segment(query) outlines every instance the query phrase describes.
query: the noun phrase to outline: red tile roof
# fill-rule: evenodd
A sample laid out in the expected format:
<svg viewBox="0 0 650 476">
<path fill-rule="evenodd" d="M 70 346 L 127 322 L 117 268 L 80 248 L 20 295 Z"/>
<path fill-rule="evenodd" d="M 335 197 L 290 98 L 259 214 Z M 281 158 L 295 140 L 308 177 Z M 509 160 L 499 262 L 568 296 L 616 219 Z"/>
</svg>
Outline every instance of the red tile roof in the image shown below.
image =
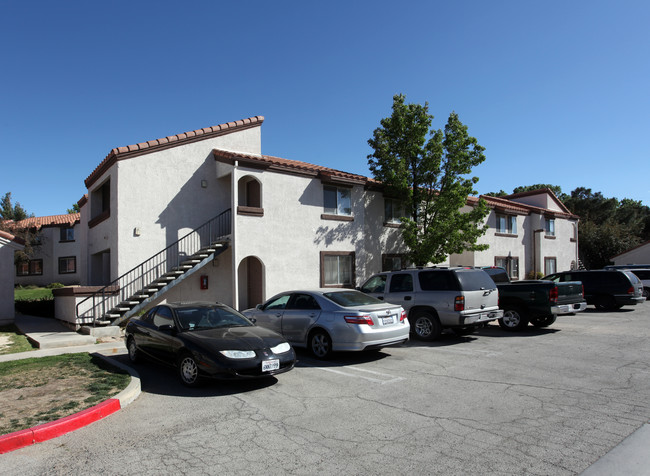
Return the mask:
<svg viewBox="0 0 650 476">
<path fill-rule="evenodd" d="M 505 196 L 506 199 L 511 199 L 529 196 L 538 195 L 545 193 L 549 194 L 552 198 L 558 205 L 562 209 L 564 213 L 571 215 L 570 211 L 564 204 L 555 194 L 551 189 L 547 188 L 542 188 L 544 189 L 539 189 L 522 192 Z"/>
<path fill-rule="evenodd" d="M 32 217 L 16 222 L 9 223 L 9 226 L 14 229 L 19 229 L 36 228 L 37 230 L 43 227 L 52 226 L 72 226 L 80 222 L 80 213 L 75 213 L 73 214 L 69 214 L 39 217 Z"/>
<path fill-rule="evenodd" d="M 261 155 L 245 154 L 217 149 L 213 149 L 213 155 L 217 161 L 232 164 L 237 160 L 243 165 L 255 168 L 268 169 L 281 172 L 309 176 L 317 176 L 329 181 L 356 184 L 365 184 L 369 182 L 376 182 L 362 175 L 353 174 L 330 168 L 299 161 L 292 160 L 266 155 Z"/>
<path fill-rule="evenodd" d="M 122 147 L 114 148 L 86 179 L 84 184 L 88 188 L 117 161 L 148 153 L 182 145 L 190 142 L 194 142 L 253 127 L 260 126 L 264 120 L 264 116 L 256 116 L 240 120 L 174 135 L 137 144 Z"/>
<path fill-rule="evenodd" d="M 26 243 L 25 242 L 22 238 L 18 237 L 15 236 L 5 231 L 1 230 L 0 231 L 0 237 L 4 238 L 10 241 L 12 241 L 20 245 L 24 245 Z"/>
</svg>

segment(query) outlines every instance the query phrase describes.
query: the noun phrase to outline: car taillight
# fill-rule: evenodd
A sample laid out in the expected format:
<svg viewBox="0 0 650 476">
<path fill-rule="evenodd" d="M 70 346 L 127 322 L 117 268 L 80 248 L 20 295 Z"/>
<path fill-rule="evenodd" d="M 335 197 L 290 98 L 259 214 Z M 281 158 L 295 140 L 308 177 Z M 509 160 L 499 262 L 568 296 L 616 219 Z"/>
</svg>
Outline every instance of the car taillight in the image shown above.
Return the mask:
<svg viewBox="0 0 650 476">
<path fill-rule="evenodd" d="M 400 318 L 400 322 L 402 323 L 406 320 L 407 316 L 407 314 L 405 310 L 402 310 L 401 313 Z"/>
<path fill-rule="evenodd" d="M 360 316 L 344 316 L 344 318 L 347 323 L 354 324 L 366 324 L 371 326 L 375 324 L 374 323 L 371 317 L 367 315 L 362 315 Z"/>
<path fill-rule="evenodd" d="M 585 296 L 584 289 L 584 285 L 582 285 L 582 297 L 584 300 L 584 294 Z"/>
<path fill-rule="evenodd" d="M 465 300 L 464 296 L 457 296 L 455 297 L 454 310 L 457 311 L 463 311 L 464 309 L 465 304 Z"/>
<path fill-rule="evenodd" d="M 559 291 L 558 293 L 558 287 L 556 286 L 552 288 L 549 293 L 549 299 L 551 303 L 557 303 Z"/>
<path fill-rule="evenodd" d="M 632 286 L 628 289 L 627 293 L 630 294 L 634 295 L 635 294 L 635 290 L 633 286 Z"/>
</svg>

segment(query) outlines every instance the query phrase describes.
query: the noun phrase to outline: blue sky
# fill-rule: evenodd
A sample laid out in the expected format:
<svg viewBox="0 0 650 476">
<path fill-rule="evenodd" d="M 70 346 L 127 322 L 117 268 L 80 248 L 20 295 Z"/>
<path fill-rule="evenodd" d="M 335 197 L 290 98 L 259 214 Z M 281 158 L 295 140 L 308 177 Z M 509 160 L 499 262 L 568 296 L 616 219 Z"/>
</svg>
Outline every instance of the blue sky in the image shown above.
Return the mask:
<svg viewBox="0 0 650 476">
<path fill-rule="evenodd" d="M 249 1 L 245 2 L 45 1 L 20 2 L 0 0 L 0 47 L 2 63 L 0 78 L 0 138 L 1 142 L 0 193 L 12 192 L 12 198 L 36 216 L 62 214 L 86 193 L 84 180 L 113 148 L 257 115 L 267 118 L 262 127 L 262 153 L 367 175 L 368 140 L 382 117 L 390 115 L 393 94 L 404 93 L 408 102 L 429 103 L 435 128 L 442 128 L 453 110 L 485 149 L 486 161 L 474 170 L 479 194 L 537 183 L 555 183 L 567 193 L 582 185 L 609 197 L 632 198 L 650 206 L 650 1 L 399 1 Z"/>
</svg>

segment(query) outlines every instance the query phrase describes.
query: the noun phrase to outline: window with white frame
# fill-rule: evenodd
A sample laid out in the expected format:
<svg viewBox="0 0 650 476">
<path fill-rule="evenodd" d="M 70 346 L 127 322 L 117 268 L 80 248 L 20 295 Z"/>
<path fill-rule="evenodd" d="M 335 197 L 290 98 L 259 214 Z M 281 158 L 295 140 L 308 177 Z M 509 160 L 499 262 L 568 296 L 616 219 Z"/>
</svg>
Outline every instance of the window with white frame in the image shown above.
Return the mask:
<svg viewBox="0 0 650 476">
<path fill-rule="evenodd" d="M 500 267 L 505 269 L 511 279 L 519 279 L 519 257 L 508 256 L 506 257 L 495 257 L 495 266 Z"/>
<path fill-rule="evenodd" d="M 384 198 L 385 223 L 395 224 L 399 224 L 402 222 L 401 218 L 407 217 L 404 207 L 403 203 L 399 200 L 394 199 L 390 198 Z"/>
<path fill-rule="evenodd" d="M 321 252 L 321 279 L 322 287 L 353 287 L 354 283 L 354 270 L 355 256 L 354 252 Z"/>
<path fill-rule="evenodd" d="M 545 257 L 544 260 L 544 271 L 545 275 L 548 275 L 553 274 L 557 272 L 557 261 L 555 257 Z"/>
<path fill-rule="evenodd" d="M 546 217 L 545 220 L 545 235 L 548 236 L 555 236 L 555 218 L 550 217 Z"/>
<path fill-rule="evenodd" d="M 351 215 L 351 189 L 347 188 L 331 186 L 324 186 L 324 212 L 327 214 L 349 216 Z"/>
<path fill-rule="evenodd" d="M 59 274 L 67 274 L 76 273 L 76 257 L 73 256 L 69 257 L 62 257 L 58 259 L 59 267 Z"/>
<path fill-rule="evenodd" d="M 517 234 L 517 223 L 516 216 L 514 215 L 496 214 L 496 230 L 498 233 L 509 234 Z"/>
</svg>

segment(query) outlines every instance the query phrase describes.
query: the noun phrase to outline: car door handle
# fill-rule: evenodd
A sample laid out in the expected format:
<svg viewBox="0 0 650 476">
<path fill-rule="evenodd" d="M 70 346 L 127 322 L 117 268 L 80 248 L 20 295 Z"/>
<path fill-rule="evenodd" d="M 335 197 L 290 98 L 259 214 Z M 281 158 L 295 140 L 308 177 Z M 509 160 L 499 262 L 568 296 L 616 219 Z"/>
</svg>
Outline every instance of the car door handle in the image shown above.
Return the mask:
<svg viewBox="0 0 650 476">
<path fill-rule="evenodd" d="M 405 301 L 409 301 L 412 300 L 412 296 L 405 296 L 404 299 Z"/>
<path fill-rule="evenodd" d="M 280 318 L 282 315 L 282 313 L 276 313 L 276 315 L 275 313 L 276 317 Z"/>
<path fill-rule="evenodd" d="M 384 297 L 382 296 L 377 296 L 377 299 L 382 300 L 384 300 Z"/>
</svg>

